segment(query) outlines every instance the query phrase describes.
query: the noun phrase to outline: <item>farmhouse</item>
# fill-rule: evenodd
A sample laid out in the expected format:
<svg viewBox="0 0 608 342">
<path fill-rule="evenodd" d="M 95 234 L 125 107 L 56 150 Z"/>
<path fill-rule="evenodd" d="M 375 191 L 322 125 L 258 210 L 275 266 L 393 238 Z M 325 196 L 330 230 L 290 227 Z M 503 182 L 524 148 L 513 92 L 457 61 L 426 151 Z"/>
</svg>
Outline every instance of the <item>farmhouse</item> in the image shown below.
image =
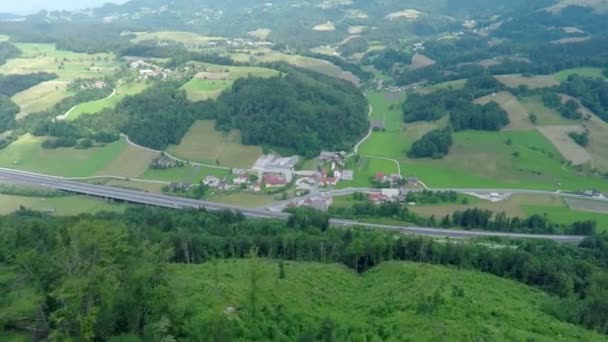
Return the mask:
<svg viewBox="0 0 608 342">
<path fill-rule="evenodd" d="M 217 177 L 213 175 L 208 175 L 203 179 L 202 183 L 207 186 L 212 187 L 219 187 L 220 185 L 221 180 Z"/>
<path fill-rule="evenodd" d="M 374 180 L 377 182 L 384 182 L 388 180 L 388 178 L 381 172 L 377 172 L 374 177 Z"/>
</svg>

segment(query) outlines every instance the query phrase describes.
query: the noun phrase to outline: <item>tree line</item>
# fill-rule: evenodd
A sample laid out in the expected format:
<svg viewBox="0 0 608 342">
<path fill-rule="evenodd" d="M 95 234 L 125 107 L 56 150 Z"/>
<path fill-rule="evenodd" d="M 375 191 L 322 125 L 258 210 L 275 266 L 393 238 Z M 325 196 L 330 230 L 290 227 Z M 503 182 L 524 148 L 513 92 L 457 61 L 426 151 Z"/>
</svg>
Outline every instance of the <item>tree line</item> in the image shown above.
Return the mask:
<svg viewBox="0 0 608 342">
<path fill-rule="evenodd" d="M 3 331 L 32 332 L 40 339 L 110 340 L 119 336 L 133 340 L 194 339 L 201 336 L 189 324 L 202 312 L 191 310 L 175 310 L 175 299 L 168 282 L 168 266 L 173 265 L 211 262 L 215 259 L 257 257 L 287 260 L 331 263 L 339 262 L 359 272 L 363 272 L 384 261 L 400 260 L 443 265 L 489 273 L 536 287 L 558 297 L 550 297 L 552 305 L 542 309 L 563 320 L 605 333 L 608 313 L 597 308 L 608 305 L 602 289 L 608 278 L 608 237 L 601 235 L 590 236 L 578 246 L 557 244 L 549 241 L 516 241 L 492 240 L 487 243 L 442 241 L 387 232 L 355 229 L 327 229 L 324 214 L 311 211 L 300 212 L 290 223 L 271 220 L 245 220 L 243 216 L 234 212 L 172 211 L 150 208 L 132 208 L 123 214 L 109 213 L 76 217 L 51 217 L 26 210 L 0 218 L 0 272 L 9 273 L 0 282 L 9 282 L 0 304 L 4 314 L 0 319 L 0 326 Z M 215 331 L 220 325 L 244 339 L 254 339 L 262 323 L 255 316 L 269 314 L 254 308 L 249 300 L 238 305 L 244 311 L 254 315 L 240 315 L 239 324 L 227 324 L 223 321 L 207 321 L 206 329 Z M 275 327 L 288 334 L 289 327 Z M 212 302 L 201 310 L 211 310 Z"/>
<path fill-rule="evenodd" d="M 359 201 L 348 207 L 341 207 L 331 206 L 329 212 L 331 216 L 349 219 L 378 218 L 388 218 L 427 227 L 446 228 L 457 228 L 469 230 L 473 229 L 489 231 L 510 232 L 541 234 L 559 234 L 590 235 L 596 233 L 597 224 L 594 220 L 579 221 L 569 224 L 559 224 L 552 222 L 544 215 L 535 214 L 525 218 L 515 217 L 508 217 L 505 212 L 495 213 L 491 211 L 478 208 L 470 208 L 440 217 L 432 216 L 428 217 L 420 215 L 409 209 L 407 205 L 397 202 L 384 202 L 379 205 L 366 201 Z M 448 193 L 443 195 L 426 195 L 422 197 L 413 195 L 405 200 L 409 203 L 413 202 L 420 204 L 440 202 L 424 202 L 428 201 L 440 201 L 444 199 L 453 203 L 457 201 Z"/>
</svg>

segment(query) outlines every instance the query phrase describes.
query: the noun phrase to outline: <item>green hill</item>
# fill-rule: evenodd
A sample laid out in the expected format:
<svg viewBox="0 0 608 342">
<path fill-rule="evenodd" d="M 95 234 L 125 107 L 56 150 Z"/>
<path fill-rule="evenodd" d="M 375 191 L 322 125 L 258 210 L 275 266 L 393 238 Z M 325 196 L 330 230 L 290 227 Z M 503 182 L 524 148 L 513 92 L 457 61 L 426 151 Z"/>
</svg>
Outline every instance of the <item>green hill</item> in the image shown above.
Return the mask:
<svg viewBox="0 0 608 342">
<path fill-rule="evenodd" d="M 485 341 L 508 340 L 516 341 L 601 340 L 605 338 L 584 329 L 562 322 L 542 311 L 542 307 L 550 302 L 550 297 L 541 291 L 507 280 L 473 271 L 403 262 L 386 262 L 361 275 L 341 265 L 329 264 L 286 262 L 284 266 L 285 278 L 279 279 L 279 262 L 265 259 L 243 260 L 232 259 L 197 265 L 171 265 L 171 284 L 176 300 L 174 308 L 192 314 L 186 324 L 193 329 L 191 333 L 206 339 L 219 336 L 248 340 L 317 340 L 332 334 L 334 340 L 366 341 L 397 340 L 425 341 L 432 340 L 461 341 Z M 252 313 L 252 296 L 254 292 L 256 312 Z M 220 320 L 213 330 L 205 329 Z"/>
</svg>

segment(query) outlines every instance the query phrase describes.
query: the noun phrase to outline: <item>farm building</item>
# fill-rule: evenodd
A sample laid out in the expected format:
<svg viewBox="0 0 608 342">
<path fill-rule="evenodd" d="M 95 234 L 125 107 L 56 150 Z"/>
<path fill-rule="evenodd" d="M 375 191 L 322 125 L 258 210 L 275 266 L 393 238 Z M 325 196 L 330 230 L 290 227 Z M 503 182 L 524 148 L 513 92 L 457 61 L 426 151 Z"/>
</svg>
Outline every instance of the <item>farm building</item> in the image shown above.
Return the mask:
<svg viewBox="0 0 608 342">
<path fill-rule="evenodd" d="M 286 185 L 287 181 L 285 177 L 281 174 L 277 173 L 264 173 L 263 178 L 266 189 L 267 188 L 282 187 Z"/>
</svg>

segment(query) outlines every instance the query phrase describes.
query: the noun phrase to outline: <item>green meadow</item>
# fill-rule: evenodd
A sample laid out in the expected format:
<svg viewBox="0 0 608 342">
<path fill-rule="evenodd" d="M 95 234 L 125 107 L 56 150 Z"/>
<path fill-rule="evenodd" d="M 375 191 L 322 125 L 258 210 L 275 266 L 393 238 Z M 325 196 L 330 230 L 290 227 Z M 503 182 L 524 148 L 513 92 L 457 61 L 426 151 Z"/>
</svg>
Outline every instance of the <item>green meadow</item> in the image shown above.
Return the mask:
<svg viewBox="0 0 608 342">
<path fill-rule="evenodd" d="M 580 76 L 586 77 L 603 78 L 605 79 L 602 69 L 598 68 L 588 67 L 579 67 L 581 68 L 576 68 L 563 70 L 555 74 L 554 75 L 555 79 L 560 82 L 566 81 L 570 75 L 576 74 Z"/>
<path fill-rule="evenodd" d="M 118 141 L 101 147 L 96 147 L 84 150 L 70 148 L 48 149 L 44 149 L 41 145 L 45 138 L 35 137 L 28 134 L 23 136 L 18 140 L 0 151 L 0 166 L 10 168 L 54 175 L 70 177 L 85 177 L 95 175 L 113 162 L 127 147 L 127 143 L 123 140 Z"/>
<path fill-rule="evenodd" d="M 97 113 L 105 109 L 113 108 L 126 97 L 143 92 L 149 85 L 145 83 L 130 83 L 126 84 L 122 84 L 117 87 L 115 94 L 112 95 L 103 99 L 82 103 L 78 105 L 72 110 L 67 118 L 69 120 L 74 120 L 83 115 Z"/>
</svg>

